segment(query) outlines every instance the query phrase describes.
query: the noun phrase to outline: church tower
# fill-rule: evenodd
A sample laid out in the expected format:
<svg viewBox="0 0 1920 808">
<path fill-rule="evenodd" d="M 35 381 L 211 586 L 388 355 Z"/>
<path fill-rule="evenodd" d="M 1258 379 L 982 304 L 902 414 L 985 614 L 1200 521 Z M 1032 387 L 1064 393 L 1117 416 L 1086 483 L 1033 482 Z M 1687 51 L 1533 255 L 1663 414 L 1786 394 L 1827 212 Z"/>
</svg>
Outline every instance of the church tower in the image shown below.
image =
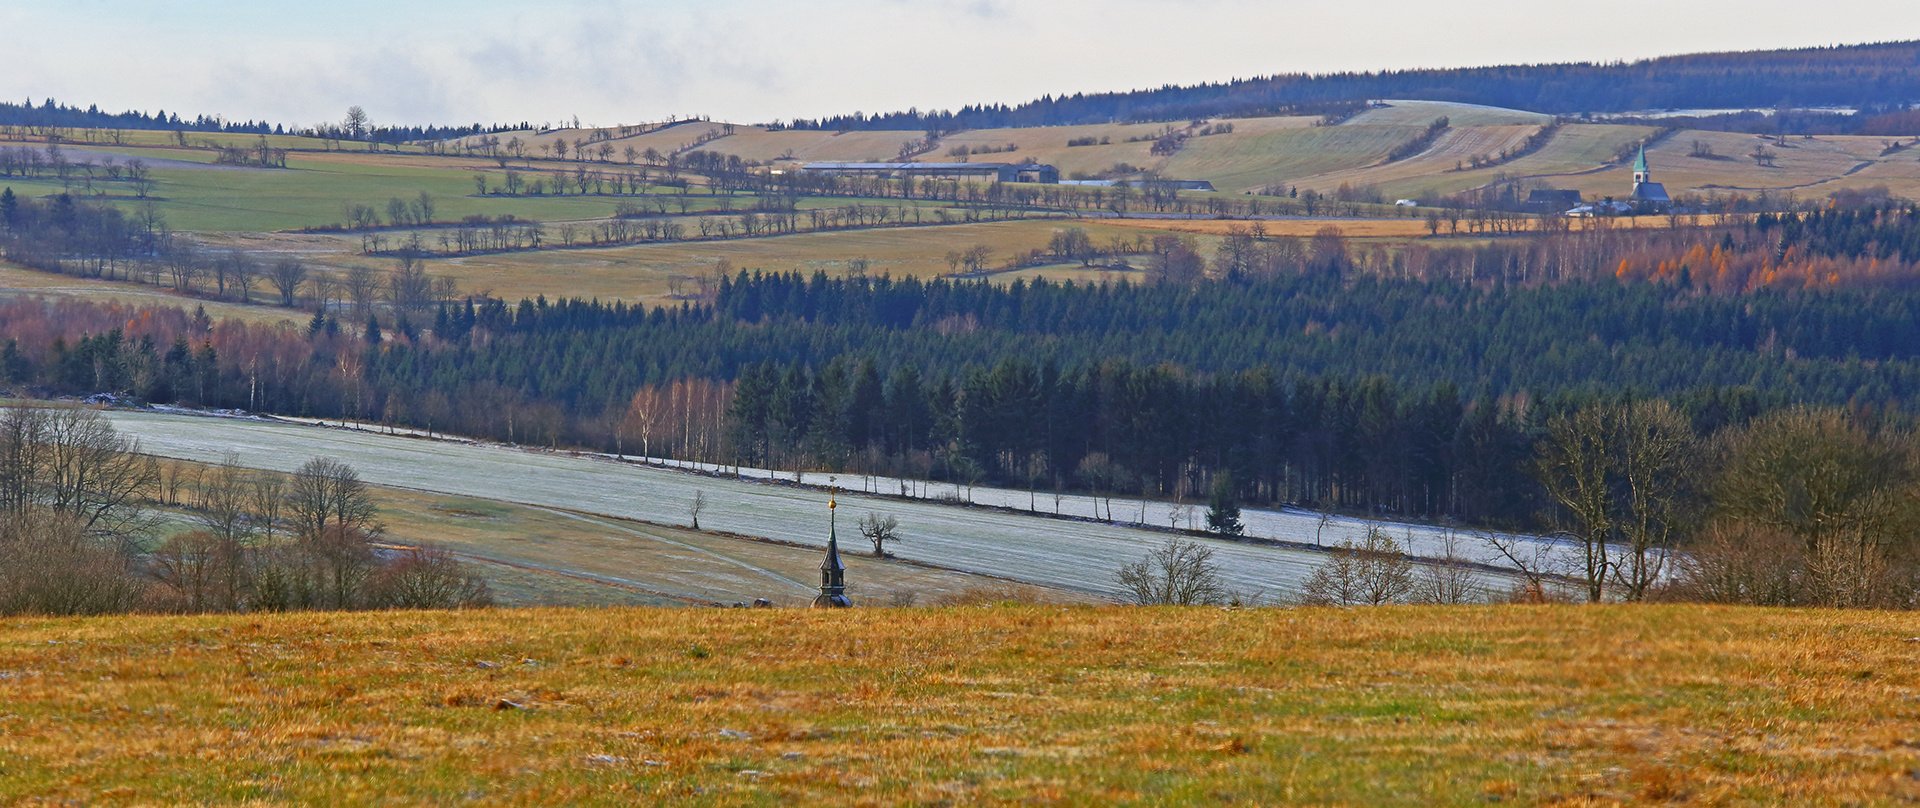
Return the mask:
<svg viewBox="0 0 1920 808">
<path fill-rule="evenodd" d="M 1671 209 L 1672 201 L 1662 184 L 1652 181 L 1645 150 L 1643 144 L 1633 165 L 1633 186 L 1629 198 L 1638 213 L 1658 213 Z"/>
<path fill-rule="evenodd" d="M 845 568 L 839 557 L 837 546 L 837 529 L 835 515 L 838 507 L 834 495 L 830 493 L 829 509 L 830 513 L 830 527 L 827 554 L 821 566 L 822 582 L 819 595 L 813 600 L 812 607 L 817 608 L 843 608 L 853 606 L 845 594 L 845 584 L 844 580 Z"/>
</svg>

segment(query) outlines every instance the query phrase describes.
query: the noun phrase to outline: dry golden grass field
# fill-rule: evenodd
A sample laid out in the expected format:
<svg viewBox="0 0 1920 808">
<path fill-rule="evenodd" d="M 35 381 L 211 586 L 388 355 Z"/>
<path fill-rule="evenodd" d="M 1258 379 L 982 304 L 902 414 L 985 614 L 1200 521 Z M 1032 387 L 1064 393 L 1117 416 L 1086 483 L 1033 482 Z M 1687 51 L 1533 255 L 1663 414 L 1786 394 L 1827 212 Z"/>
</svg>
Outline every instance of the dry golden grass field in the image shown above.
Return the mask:
<svg viewBox="0 0 1920 808">
<path fill-rule="evenodd" d="M 208 314 L 216 320 L 235 318 L 251 322 L 274 323 L 286 320 L 304 322 L 311 313 L 291 312 L 287 309 L 209 300 L 175 293 L 169 288 L 130 283 L 81 278 L 35 271 L 0 260 L 0 296 L 37 296 L 49 298 L 73 297 L 132 306 L 204 307 Z M 256 289 L 256 297 L 266 297 Z"/>
<path fill-rule="evenodd" d="M 1447 117 L 1452 125 L 1458 127 L 1537 125 L 1549 122 L 1552 116 L 1525 111 L 1445 102 L 1397 99 L 1383 102 L 1384 105 L 1361 113 L 1347 120 L 1341 125 L 1365 125 L 1388 124 L 1424 126 L 1439 117 Z"/>
<path fill-rule="evenodd" d="M 1474 158 L 1492 160 L 1504 151 L 1518 148 L 1532 135 L 1541 129 L 1537 126 L 1486 126 L 1482 127 L 1454 127 L 1443 133 L 1428 149 L 1406 159 L 1385 164 L 1330 172 L 1313 177 L 1310 186 L 1324 193 L 1333 193 L 1344 183 L 1353 187 L 1374 185 L 1393 189 L 1396 195 L 1418 195 L 1418 191 L 1441 187 L 1456 179 L 1445 176 L 1466 165 L 1471 165 Z M 1487 182 L 1491 178 L 1483 178 L 1478 183 L 1458 183 L 1468 188 Z"/>
<path fill-rule="evenodd" d="M 1001 606 L 989 608 L 811 610 L 541 609 L 507 611 L 28 619 L 0 621 L 0 800 L 11 804 L 164 805 L 1351 805 L 1881 805 L 1920 799 L 1918 617 L 1906 613 L 1787 611 L 1676 606 L 1393 608 L 1342 610 Z"/>
<path fill-rule="evenodd" d="M 707 275 L 723 260 L 738 269 L 844 275 L 853 258 L 869 259 L 869 274 L 927 278 L 953 271 L 944 255 L 983 243 L 993 250 L 989 261 L 996 266 L 1015 253 L 1045 247 L 1056 231 L 1067 226 L 1081 227 L 1102 246 L 1113 236 L 1133 237 L 1135 231 L 1118 227 L 1111 221 L 1033 220 L 805 233 L 761 238 L 475 256 L 434 262 L 432 272 L 457 278 L 462 289 L 487 290 L 510 301 L 539 294 L 666 302 L 673 277 Z"/>
</svg>

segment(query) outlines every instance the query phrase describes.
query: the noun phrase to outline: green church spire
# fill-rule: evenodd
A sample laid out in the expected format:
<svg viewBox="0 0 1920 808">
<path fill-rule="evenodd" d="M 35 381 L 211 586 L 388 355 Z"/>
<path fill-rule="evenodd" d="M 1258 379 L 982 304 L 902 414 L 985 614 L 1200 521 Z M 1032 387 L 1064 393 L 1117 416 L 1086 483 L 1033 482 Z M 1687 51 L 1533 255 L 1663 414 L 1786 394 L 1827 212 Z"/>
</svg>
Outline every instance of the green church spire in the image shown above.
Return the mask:
<svg viewBox="0 0 1920 808">
<path fill-rule="evenodd" d="M 822 581 L 819 594 L 811 604 L 816 608 L 843 608 L 853 605 L 845 595 L 844 566 L 840 559 L 837 546 L 836 502 L 837 486 L 830 486 L 830 499 L 829 503 L 830 523 L 829 538 L 826 557 L 821 565 Z"/>
</svg>

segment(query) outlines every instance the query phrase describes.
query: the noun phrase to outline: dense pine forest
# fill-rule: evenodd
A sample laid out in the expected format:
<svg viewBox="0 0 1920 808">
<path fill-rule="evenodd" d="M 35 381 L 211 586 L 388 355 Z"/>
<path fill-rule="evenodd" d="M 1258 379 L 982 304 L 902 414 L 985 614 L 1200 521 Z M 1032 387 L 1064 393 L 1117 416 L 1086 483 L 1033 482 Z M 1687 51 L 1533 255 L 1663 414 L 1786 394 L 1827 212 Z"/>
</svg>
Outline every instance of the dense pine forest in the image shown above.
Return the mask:
<svg viewBox="0 0 1920 808">
<path fill-rule="evenodd" d="M 1172 86 L 1123 92 L 1049 96 L 1024 103 L 971 105 L 955 110 L 833 115 L 771 124 L 774 128 L 956 132 L 961 130 L 1278 115 L 1321 115 L 1340 119 L 1361 110 L 1368 99 L 1393 98 L 1479 104 L 1565 115 L 1673 109 L 1824 108 L 1861 109 L 1862 115 L 1797 117 L 1792 131 L 1886 135 L 1920 135 L 1920 118 L 1906 112 L 1906 102 L 1920 100 L 1920 41 L 1764 51 L 1690 54 L 1630 62 L 1545 64 L 1324 74 L 1284 74 L 1189 86 Z M 112 112 L 49 100 L 0 103 L 0 126 L 42 131 L 82 128 L 278 134 L 339 134 L 260 121 L 229 121 L 217 115 L 132 111 Z M 379 127 L 369 135 L 384 142 L 435 139 L 535 128 L 522 123 Z M 1739 126 L 1772 126 L 1768 122 L 1743 119 Z"/>
<path fill-rule="evenodd" d="M 1152 239 L 1146 281 L 1093 284 L 814 277 L 742 271 L 715 284 L 709 299 L 676 307 L 459 297 L 408 262 L 381 306 L 324 307 L 278 327 L 216 321 L 175 309 L 19 300 L 0 306 L 0 375 L 32 393 L 110 394 L 140 401 L 385 422 L 535 445 L 574 445 L 746 465 L 864 470 L 1036 488 L 1197 497 L 1224 476 L 1249 500 L 1520 525 L 1538 515 L 1540 491 L 1529 468 L 1545 421 L 1593 403 L 1663 398 L 1703 437 L 1797 403 L 1841 407 L 1866 418 L 1906 418 L 1920 381 L 1920 208 L 1896 206 L 1728 216 L 1722 223 L 1639 230 L 1595 222 L 1520 237 L 1434 238 L 1395 248 L 1357 248 L 1332 228 L 1307 240 L 1236 229 L 1208 255 L 1177 235 Z M 37 201 L 0 194 L 7 257 L 32 267 L 89 276 L 158 277 L 198 259 L 143 222 L 65 195 Z M 1064 229 L 1053 260 L 1073 260 L 1074 240 Z M 214 267 L 248 262 L 214 255 Z"/>
<path fill-rule="evenodd" d="M 1920 296 L 1901 256 L 1916 217 L 1912 210 L 1757 218 L 1748 229 L 1605 236 L 1620 241 L 1591 260 L 1631 268 L 1524 283 L 1510 271 L 1541 277 L 1534 243 L 1493 259 L 1482 246 L 1435 262 L 1507 267 L 1488 275 L 1410 277 L 1348 261 L 1247 269 L 1216 255 L 1211 278 L 1184 283 L 1082 285 L 825 278 L 742 273 L 721 283 L 711 303 L 652 309 L 578 301 L 461 300 L 362 326 L 319 313 L 302 328 L 220 323 L 174 310 L 17 300 L 3 309 L 6 380 L 48 392 L 117 394 L 147 401 L 379 421 L 541 445 L 571 444 L 753 465 L 861 469 L 1021 486 L 1194 496 L 1226 470 L 1249 499 L 1522 524 L 1538 510 L 1527 466 L 1542 419 L 1599 400 L 1669 398 L 1703 435 L 1792 403 L 1842 405 L 1864 414 L 1898 411 L 1920 388 Z M 1771 272 L 1773 283 L 1731 278 Z"/>
<path fill-rule="evenodd" d="M 795 128 L 936 131 L 1103 123 L 1113 121 L 1160 121 L 1287 114 L 1321 114 L 1323 105 L 1383 98 L 1472 103 L 1558 114 L 1701 108 L 1718 109 L 1798 107 L 1882 108 L 1891 100 L 1920 100 L 1920 42 L 1889 43 L 1770 51 L 1691 54 L 1624 63 L 1515 65 L 1458 69 L 1279 75 L 1192 86 L 1173 86 L 1127 92 L 1048 97 L 1017 105 L 979 105 L 948 111 L 841 115 L 793 122 Z"/>
</svg>

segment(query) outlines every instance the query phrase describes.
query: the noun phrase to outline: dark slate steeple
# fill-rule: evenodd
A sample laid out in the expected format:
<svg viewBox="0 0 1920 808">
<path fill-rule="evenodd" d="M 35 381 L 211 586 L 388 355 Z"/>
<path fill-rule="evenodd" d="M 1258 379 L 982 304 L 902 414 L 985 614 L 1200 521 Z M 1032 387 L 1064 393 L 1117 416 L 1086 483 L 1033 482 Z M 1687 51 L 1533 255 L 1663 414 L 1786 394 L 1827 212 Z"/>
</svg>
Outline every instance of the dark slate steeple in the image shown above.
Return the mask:
<svg viewBox="0 0 1920 808">
<path fill-rule="evenodd" d="M 830 493 L 829 509 L 830 513 L 830 530 L 826 556 L 821 566 L 822 582 L 819 595 L 814 599 L 812 606 L 816 608 L 844 608 L 852 605 L 845 594 L 845 568 L 839 556 L 837 545 L 837 528 L 835 516 L 838 507 L 834 495 Z"/>
</svg>

